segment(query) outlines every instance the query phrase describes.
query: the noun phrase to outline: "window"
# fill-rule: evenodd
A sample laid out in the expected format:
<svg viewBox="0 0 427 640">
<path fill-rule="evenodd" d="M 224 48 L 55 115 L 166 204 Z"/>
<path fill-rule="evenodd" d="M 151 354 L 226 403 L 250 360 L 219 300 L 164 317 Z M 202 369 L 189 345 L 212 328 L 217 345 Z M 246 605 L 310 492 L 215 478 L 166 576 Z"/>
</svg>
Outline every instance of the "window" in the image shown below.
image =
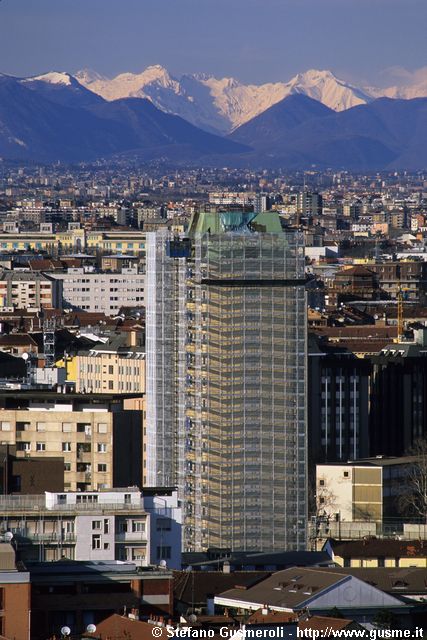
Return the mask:
<svg viewBox="0 0 427 640">
<path fill-rule="evenodd" d="M 37 442 L 36 445 L 36 451 L 46 451 L 46 443 L 42 442 Z"/>
<path fill-rule="evenodd" d="M 114 373 L 114 369 L 113 365 L 109 365 L 108 367 L 108 371 L 109 375 L 112 375 Z"/>
<path fill-rule="evenodd" d="M 92 521 L 92 530 L 100 530 L 101 528 L 101 521 L 99 520 L 95 520 L 97 521 Z"/>
<path fill-rule="evenodd" d="M 16 424 L 16 431 L 18 432 L 27 431 L 31 429 L 31 424 L 27 422 L 17 421 Z"/>
<path fill-rule="evenodd" d="M 65 423 L 62 423 L 62 431 L 65 432 L 71 432 L 72 430 L 72 423 L 67 422 L 63 422 Z"/>
<path fill-rule="evenodd" d="M 108 519 L 104 519 L 104 534 L 108 534 L 109 533 L 110 523 Z"/>
<path fill-rule="evenodd" d="M 321 479 L 320 481 L 319 479 L 319 486 L 325 486 L 325 481 Z"/>
<path fill-rule="evenodd" d="M 77 495 L 76 498 L 76 503 L 80 504 L 83 503 L 97 503 L 98 501 L 98 496 L 96 495 Z"/>
<path fill-rule="evenodd" d="M 62 451 L 65 452 L 71 452 L 72 448 L 71 447 L 71 442 L 63 442 L 62 445 Z"/>
<path fill-rule="evenodd" d="M 143 561 L 144 561 L 146 557 L 146 553 L 144 549 L 132 549 L 132 560 Z"/>
<path fill-rule="evenodd" d="M 107 472 L 107 465 L 105 464 L 98 464 L 98 472 L 104 473 L 102 472 Z"/>
<path fill-rule="evenodd" d="M 170 531 L 171 529 L 171 519 L 169 518 L 157 518 L 156 527 L 157 531 Z"/>
<path fill-rule="evenodd" d="M 92 535 L 92 549 L 95 550 L 100 550 L 101 548 L 101 535 L 99 534 L 96 534 Z"/>
<path fill-rule="evenodd" d="M 36 426 L 36 430 L 40 432 L 45 431 L 46 431 L 46 423 L 44 422 L 37 422 Z"/>
<path fill-rule="evenodd" d="M 98 443 L 97 448 L 98 453 L 106 453 L 107 451 L 107 445 L 104 443 Z"/>
<path fill-rule="evenodd" d="M 74 525 L 74 521 L 67 521 L 66 524 L 66 533 L 70 534 L 74 533 L 75 530 Z"/>
<path fill-rule="evenodd" d="M 4 422 L 0 422 L 0 430 L 5 431 L 11 431 L 11 424 L 10 422 L 2 421 Z"/>
<path fill-rule="evenodd" d="M 348 471 L 344 471 L 343 474 L 345 478 L 348 478 L 349 477 L 349 473 Z"/>
<path fill-rule="evenodd" d="M 104 550 L 109 550 L 110 546 L 110 543 L 106 542 L 105 544 L 104 542 Z"/>
<path fill-rule="evenodd" d="M 17 450 L 19 451 L 23 451 L 27 452 L 31 451 L 31 443 L 29 442 L 18 442 L 17 445 Z"/>
<path fill-rule="evenodd" d="M 132 521 L 132 531 L 133 533 L 137 532 L 144 533 L 145 531 L 145 522 L 143 521 Z"/>
<path fill-rule="evenodd" d="M 66 472 L 70 472 L 71 470 L 71 463 L 64 463 L 64 471 Z"/>
<path fill-rule="evenodd" d="M 167 560 L 171 558 L 171 547 L 169 546 L 161 546 L 157 547 L 157 559 L 162 560 L 160 559 L 164 559 Z"/>
<path fill-rule="evenodd" d="M 127 521 L 122 521 L 121 523 L 120 521 L 119 529 L 121 533 L 127 533 L 128 529 L 128 525 Z"/>
</svg>

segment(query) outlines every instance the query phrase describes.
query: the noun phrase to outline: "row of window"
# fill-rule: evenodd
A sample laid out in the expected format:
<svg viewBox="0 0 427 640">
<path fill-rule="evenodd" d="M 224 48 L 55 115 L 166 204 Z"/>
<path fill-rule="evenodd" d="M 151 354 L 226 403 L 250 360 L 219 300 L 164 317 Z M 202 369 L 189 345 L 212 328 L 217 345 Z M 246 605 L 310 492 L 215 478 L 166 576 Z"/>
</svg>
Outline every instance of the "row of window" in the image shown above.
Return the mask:
<svg viewBox="0 0 427 640">
<path fill-rule="evenodd" d="M 100 473 L 106 473 L 108 470 L 108 465 L 103 463 L 101 463 L 97 465 L 97 471 Z M 65 463 L 64 464 L 64 471 L 67 472 L 71 472 L 72 470 L 72 463 L 67 462 Z M 84 471 L 88 473 L 92 472 L 91 471 L 91 467 L 89 465 Z M 79 471 L 79 469 L 76 470 Z"/>
<path fill-rule="evenodd" d="M 33 450 L 31 442 L 22 442 L 17 442 L 17 451 L 29 451 Z M 77 453 L 91 453 L 91 446 L 89 445 L 84 446 L 77 444 Z M 69 442 L 62 442 L 62 452 L 72 452 L 73 443 Z M 107 453 L 107 443 L 97 443 L 97 447 L 96 449 L 97 453 Z M 47 450 L 47 443 L 43 442 L 36 442 L 35 450 L 41 452 Z M 56 450 L 56 447 L 53 447 L 53 450 Z"/>
<path fill-rule="evenodd" d="M 35 429 L 37 431 L 42 432 L 50 430 L 55 431 L 57 430 L 58 424 L 49 422 L 37 422 L 34 426 L 34 423 L 28 422 L 17 421 L 15 425 L 16 431 L 30 431 Z M 91 424 L 80 423 L 62 422 L 62 432 L 84 432 L 89 434 L 91 431 Z M 9 421 L 0 421 L 0 431 L 13 431 L 13 423 Z M 108 423 L 97 423 L 96 428 L 98 433 L 103 434 L 108 433 Z"/>
</svg>

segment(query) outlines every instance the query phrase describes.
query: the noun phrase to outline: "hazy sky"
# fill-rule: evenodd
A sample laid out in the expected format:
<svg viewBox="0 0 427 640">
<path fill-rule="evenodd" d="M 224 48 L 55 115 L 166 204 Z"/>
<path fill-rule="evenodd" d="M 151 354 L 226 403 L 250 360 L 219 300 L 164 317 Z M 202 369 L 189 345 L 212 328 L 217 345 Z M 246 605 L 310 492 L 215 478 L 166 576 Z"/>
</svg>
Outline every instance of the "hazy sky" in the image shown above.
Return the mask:
<svg viewBox="0 0 427 640">
<path fill-rule="evenodd" d="M 246 82 L 287 80 L 294 74 L 309 68 L 330 69 L 349 80 L 385 84 L 392 82 L 391 73 L 384 71 L 394 66 L 412 70 L 427 65 L 427 0 L 0 0 L 0 71 L 12 75 L 31 75 L 54 69 L 74 72 L 86 66 L 106 75 L 114 75 L 123 71 L 139 71 L 151 64 L 162 64 L 175 74 L 190 72 L 205 72 L 219 76 L 234 76 Z"/>
</svg>

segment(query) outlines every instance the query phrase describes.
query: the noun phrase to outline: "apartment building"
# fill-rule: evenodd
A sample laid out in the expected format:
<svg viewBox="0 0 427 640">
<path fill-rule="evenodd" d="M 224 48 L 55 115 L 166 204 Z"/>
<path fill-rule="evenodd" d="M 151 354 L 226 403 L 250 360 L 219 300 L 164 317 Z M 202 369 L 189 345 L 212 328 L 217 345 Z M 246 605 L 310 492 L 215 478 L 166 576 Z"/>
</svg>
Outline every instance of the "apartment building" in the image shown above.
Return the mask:
<svg viewBox="0 0 427 640">
<path fill-rule="evenodd" d="M 320 215 L 322 212 L 323 203 L 322 196 L 316 192 L 312 192 L 304 191 L 298 193 L 296 199 L 296 203 L 297 211 L 298 215 L 303 216 L 313 216 Z"/>
<path fill-rule="evenodd" d="M 64 557 L 80 561 L 104 561 L 113 560 L 130 561 L 140 566 L 158 565 L 162 560 L 170 568 L 179 569 L 181 565 L 181 511 L 175 489 L 141 490 L 134 487 L 97 492 L 63 492 L 57 493 L 47 492 L 43 495 L 0 496 L 0 519 L 2 530 L 13 534 L 13 540 L 23 561 L 57 561 Z"/>
<path fill-rule="evenodd" d="M 0 306 L 21 309 L 62 308 L 62 283 L 54 278 L 44 274 L 12 271 L 10 272 L 4 271 L 0 273 Z"/>
<path fill-rule="evenodd" d="M 110 316 L 117 315 L 121 307 L 135 307 L 144 305 L 145 275 L 135 267 L 122 268 L 120 272 L 115 273 L 107 272 L 97 272 L 88 268 L 72 268 L 63 273 L 52 273 L 51 278 L 62 283 L 63 306 L 92 313 L 97 312 Z"/>
<path fill-rule="evenodd" d="M 403 260 L 378 263 L 366 263 L 367 269 L 375 274 L 382 292 L 390 298 L 396 298 L 400 290 L 405 299 L 411 301 L 417 301 L 425 305 L 427 298 L 427 263 L 421 260 L 416 261 L 412 260 Z"/>
<path fill-rule="evenodd" d="M 214 214 L 202 212 L 193 217 L 188 237 L 177 239 L 165 234 L 147 234 L 147 301 L 146 310 L 147 372 L 147 461 L 146 478 L 149 485 L 177 483 L 185 510 L 184 544 L 187 551 L 200 551 L 212 547 L 262 551 L 306 548 L 306 333 L 304 277 L 304 252 L 300 233 L 282 231 L 278 214 L 231 211 Z"/>
<path fill-rule="evenodd" d="M 112 394 L 83 394 L 57 393 L 49 391 L 0 392 L 0 443 L 4 445 L 16 445 L 16 458 L 36 457 L 37 459 L 62 457 L 64 461 L 64 489 L 70 491 L 86 491 L 118 486 L 142 486 L 142 445 L 143 413 L 132 406 L 127 410 L 127 399 L 132 401 L 132 397 Z"/>
<path fill-rule="evenodd" d="M 75 382 L 77 393 L 84 393 L 88 391 L 92 393 L 136 393 L 145 394 L 145 345 L 140 344 L 143 339 L 142 334 L 133 331 L 128 333 L 117 335 L 110 339 L 106 343 L 97 345 L 86 351 L 80 351 L 75 355 L 66 359 L 67 373 L 67 380 Z"/>
</svg>

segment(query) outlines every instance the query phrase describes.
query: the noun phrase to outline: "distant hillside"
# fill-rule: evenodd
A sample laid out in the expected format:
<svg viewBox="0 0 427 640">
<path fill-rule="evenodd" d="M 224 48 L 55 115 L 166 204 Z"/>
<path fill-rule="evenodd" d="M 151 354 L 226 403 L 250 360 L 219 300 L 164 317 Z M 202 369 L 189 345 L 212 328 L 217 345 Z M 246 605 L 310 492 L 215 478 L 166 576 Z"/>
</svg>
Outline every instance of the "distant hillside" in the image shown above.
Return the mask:
<svg viewBox="0 0 427 640">
<path fill-rule="evenodd" d="M 147 100 L 131 99 L 108 102 L 79 85 L 77 81 L 64 74 L 58 74 L 52 79 L 35 78 L 31 80 L 0 76 L 0 156 L 11 159 L 70 162 L 95 159 L 101 157 L 133 150 L 152 152 L 153 148 L 162 147 L 162 157 L 168 157 L 169 151 L 174 155 L 176 145 L 185 145 L 187 157 L 192 160 L 202 155 L 243 152 L 245 148 L 231 141 L 211 134 L 197 128 L 178 117 L 164 113 Z"/>
<path fill-rule="evenodd" d="M 262 155 L 269 165 L 300 167 L 314 164 L 320 167 L 359 169 L 404 168 L 413 169 L 426 168 L 427 162 L 427 97 L 410 100 L 395 100 L 384 98 L 337 113 L 317 110 L 302 96 L 289 97 L 238 129 L 230 135 L 230 139 L 249 145 Z"/>
</svg>

